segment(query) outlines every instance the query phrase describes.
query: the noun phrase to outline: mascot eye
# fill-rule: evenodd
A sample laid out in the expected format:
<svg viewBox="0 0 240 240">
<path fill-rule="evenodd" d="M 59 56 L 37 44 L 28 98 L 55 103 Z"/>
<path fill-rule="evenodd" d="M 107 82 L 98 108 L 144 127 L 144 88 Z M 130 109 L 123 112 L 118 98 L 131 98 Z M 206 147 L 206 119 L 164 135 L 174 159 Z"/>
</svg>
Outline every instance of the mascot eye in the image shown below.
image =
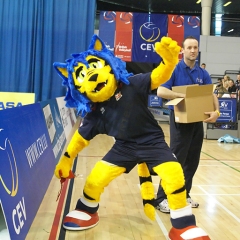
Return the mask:
<svg viewBox="0 0 240 240">
<path fill-rule="evenodd" d="M 104 67 L 103 66 L 103 65 L 101 61 L 97 61 L 89 63 L 89 68 L 99 69 Z"/>
<path fill-rule="evenodd" d="M 86 75 L 86 71 L 84 70 L 83 70 L 79 72 L 77 78 L 78 82 L 81 83 L 83 82 Z"/>
</svg>

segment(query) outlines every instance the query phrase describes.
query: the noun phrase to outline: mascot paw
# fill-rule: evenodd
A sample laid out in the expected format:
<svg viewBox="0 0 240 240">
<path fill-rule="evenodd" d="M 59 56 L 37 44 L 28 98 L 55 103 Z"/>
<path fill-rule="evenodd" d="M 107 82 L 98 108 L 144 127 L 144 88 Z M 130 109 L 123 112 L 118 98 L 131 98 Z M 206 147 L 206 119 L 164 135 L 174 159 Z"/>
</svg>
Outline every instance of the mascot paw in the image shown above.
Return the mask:
<svg viewBox="0 0 240 240">
<path fill-rule="evenodd" d="M 68 159 L 64 156 L 62 158 L 56 166 L 55 169 L 54 173 L 56 177 L 60 179 L 61 178 L 71 178 L 70 174 L 72 165 L 70 164 Z"/>
<path fill-rule="evenodd" d="M 173 40 L 169 37 L 162 37 L 161 41 L 156 43 L 155 46 L 155 51 L 160 55 L 166 65 L 168 63 L 176 64 L 178 61 L 178 56 L 180 52 L 181 48 L 181 47 L 177 45 L 177 42 Z"/>
<path fill-rule="evenodd" d="M 172 240 L 184 240 L 188 239 L 197 240 L 210 240 L 210 239 L 207 233 L 202 229 L 196 226 L 191 226 L 183 229 L 177 229 L 173 227 L 172 228 L 169 233 L 169 239 Z"/>
<path fill-rule="evenodd" d="M 73 210 L 66 215 L 63 221 L 63 227 L 68 230 L 72 230 L 75 231 L 80 230 L 84 230 L 90 228 L 91 228 L 97 225 L 99 221 L 99 217 L 97 212 L 93 214 L 90 214 L 90 213 L 78 210 Z"/>
</svg>

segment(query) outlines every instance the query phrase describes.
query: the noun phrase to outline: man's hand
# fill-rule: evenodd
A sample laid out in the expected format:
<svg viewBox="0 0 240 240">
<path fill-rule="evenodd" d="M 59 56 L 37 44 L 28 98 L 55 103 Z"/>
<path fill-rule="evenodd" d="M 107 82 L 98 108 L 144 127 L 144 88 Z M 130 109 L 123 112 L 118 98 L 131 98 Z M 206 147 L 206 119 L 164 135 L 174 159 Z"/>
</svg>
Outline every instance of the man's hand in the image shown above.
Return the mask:
<svg viewBox="0 0 240 240">
<path fill-rule="evenodd" d="M 211 116 L 203 121 L 203 122 L 210 123 L 215 123 L 219 116 L 219 114 L 215 111 L 211 112 L 205 112 L 204 114 L 209 115 Z"/>
</svg>

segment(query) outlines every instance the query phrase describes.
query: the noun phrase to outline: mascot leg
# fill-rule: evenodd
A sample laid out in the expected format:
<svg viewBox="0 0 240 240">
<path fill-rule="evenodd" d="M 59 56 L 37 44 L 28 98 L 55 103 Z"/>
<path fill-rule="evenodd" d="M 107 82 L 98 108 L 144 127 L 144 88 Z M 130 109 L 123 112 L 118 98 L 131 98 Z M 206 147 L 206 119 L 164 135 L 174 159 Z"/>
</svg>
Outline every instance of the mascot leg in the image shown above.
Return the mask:
<svg viewBox="0 0 240 240">
<path fill-rule="evenodd" d="M 86 229 L 91 228 L 97 225 L 99 221 L 99 219 L 97 211 L 99 207 L 100 196 L 103 192 L 105 187 L 114 179 L 118 176 L 125 172 L 125 168 L 110 164 L 104 161 L 98 161 L 92 170 L 89 176 L 87 177 L 83 192 L 83 197 L 78 200 L 76 207 L 76 209 L 72 211 L 67 214 L 63 221 L 63 227 L 68 230 L 82 230 Z"/>
<path fill-rule="evenodd" d="M 185 184 L 184 175 L 181 166 L 178 162 L 167 162 L 154 167 L 153 169 L 159 176 L 161 179 L 161 184 L 167 196 L 168 201 L 170 210 L 171 222 L 173 226 L 169 233 L 169 238 L 172 240 L 181 240 L 185 239 L 204 240 L 208 240 L 210 239 L 205 231 L 200 228 L 196 226 L 195 216 L 192 214 L 192 210 L 191 206 L 187 204 Z"/>
</svg>

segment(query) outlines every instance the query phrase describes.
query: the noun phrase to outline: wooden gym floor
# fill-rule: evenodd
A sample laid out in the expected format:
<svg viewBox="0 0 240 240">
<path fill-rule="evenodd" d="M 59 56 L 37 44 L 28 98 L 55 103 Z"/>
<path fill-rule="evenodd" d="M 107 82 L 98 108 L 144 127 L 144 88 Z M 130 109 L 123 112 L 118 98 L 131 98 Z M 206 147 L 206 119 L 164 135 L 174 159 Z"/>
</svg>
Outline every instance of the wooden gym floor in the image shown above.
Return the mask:
<svg viewBox="0 0 240 240">
<path fill-rule="evenodd" d="M 60 189 L 60 181 L 53 176 L 41 205 L 27 236 L 26 240 L 53 240 L 57 239 L 62 240 L 73 240 L 77 239 L 88 240 L 161 240 L 168 239 L 167 235 L 171 227 L 169 215 L 158 211 L 156 215 L 156 221 L 151 221 L 144 215 L 139 188 L 139 181 L 136 168 L 132 170 L 129 174 L 124 174 L 119 177 L 109 184 L 102 195 L 99 210 L 100 222 L 96 227 L 83 231 L 65 231 L 61 226 L 62 217 L 75 208 L 76 200 L 81 196 L 85 180 L 94 165 L 96 161 L 100 160 L 111 147 L 114 142 L 112 138 L 104 135 L 100 135 L 91 141 L 90 145 L 80 153 L 74 167 L 77 177 L 73 180 L 65 182 L 60 199 L 56 201 L 57 196 Z M 193 210 L 197 221 L 197 225 L 202 228 L 208 233 L 212 240 L 240 240 L 240 144 L 226 143 L 220 143 L 216 140 L 208 140 L 204 139 L 201 155 L 201 161 L 193 182 L 193 186 L 191 194 L 192 198 L 200 204 L 199 208 Z M 164 131 L 167 143 L 169 143 L 169 127 L 168 123 L 159 123 Z M 159 183 L 159 178 L 154 175 L 153 180 L 156 193 Z"/>
</svg>

